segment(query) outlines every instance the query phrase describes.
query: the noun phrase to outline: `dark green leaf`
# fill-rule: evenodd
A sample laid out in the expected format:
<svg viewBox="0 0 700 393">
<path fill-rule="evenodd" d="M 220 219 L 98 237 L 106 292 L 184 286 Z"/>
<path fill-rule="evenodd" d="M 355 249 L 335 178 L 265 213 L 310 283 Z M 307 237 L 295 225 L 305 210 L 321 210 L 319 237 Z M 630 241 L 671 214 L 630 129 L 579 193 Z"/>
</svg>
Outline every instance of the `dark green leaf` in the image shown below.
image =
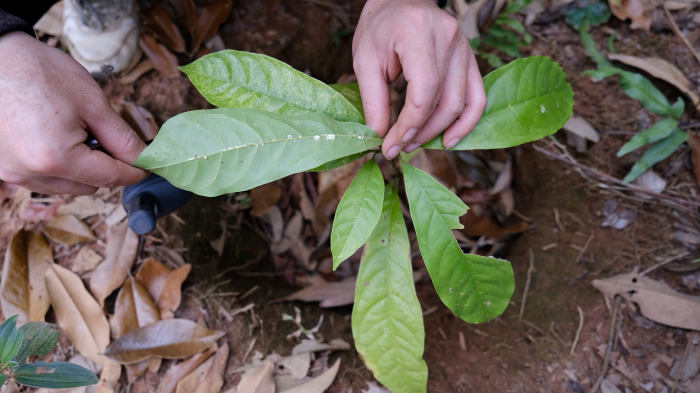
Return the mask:
<svg viewBox="0 0 700 393">
<path fill-rule="evenodd" d="M 523 42 L 522 45 L 514 44 L 507 42 L 495 37 L 491 36 L 486 37 L 482 38 L 481 42 L 485 45 L 495 48 L 503 52 L 512 57 L 521 59 L 522 55 L 518 47 L 527 45 Z"/>
<path fill-rule="evenodd" d="M 367 150 L 380 145 L 382 141 L 374 131 L 360 124 L 336 121 L 321 113 L 314 113 L 298 115 L 281 115 L 256 109 L 234 108 L 192 111 L 175 116 L 164 124 L 155 140 L 141 153 L 135 165 L 163 176 L 175 186 L 207 197 L 247 190 L 292 174 L 312 169 L 331 161 Z"/>
<path fill-rule="evenodd" d="M 349 83 L 347 84 L 334 84 L 328 85 L 332 88 L 344 96 L 358 111 L 362 115 L 363 119 L 362 123 L 364 124 L 364 111 L 361 97 L 358 83 Z"/>
<path fill-rule="evenodd" d="M 7 380 L 7 376 L 4 374 L 0 374 L 0 386 L 4 385 L 4 384 L 6 381 Z"/>
<path fill-rule="evenodd" d="M 497 25 L 507 26 L 519 33 L 525 33 L 525 28 L 521 22 L 517 20 L 507 17 L 502 16 L 497 19 L 496 24 Z"/>
<path fill-rule="evenodd" d="M 505 65 L 506 63 L 502 61 L 498 55 L 491 53 L 486 52 L 482 52 L 478 55 L 487 60 L 488 64 L 495 68 L 499 68 Z"/>
<path fill-rule="evenodd" d="M 448 190 L 430 175 L 402 161 L 406 192 L 420 250 L 437 292 L 443 302 L 461 318 L 470 323 L 479 323 L 489 321 L 501 314 L 507 306 L 514 291 L 514 279 L 513 270 L 509 262 L 489 257 L 468 254 L 464 254 L 450 230 L 463 228 L 458 219 L 468 209 L 461 199 Z"/>
<path fill-rule="evenodd" d="M 564 72 L 557 63 L 546 57 L 536 56 L 514 61 L 488 74 L 483 80 L 489 102 L 481 119 L 470 134 L 459 142 L 452 150 L 493 149 L 510 147 L 537 140 L 554 133 L 560 129 L 573 114 L 573 92 Z M 422 146 L 426 148 L 443 149 L 442 135 Z"/>
<path fill-rule="evenodd" d="M 325 84 L 303 73 L 280 61 L 265 55 L 229 50 L 224 50 L 203 57 L 186 66 L 180 67 L 188 76 L 199 92 L 211 103 L 222 108 L 254 108 L 282 114 L 295 114 L 321 112 L 336 120 L 346 122 L 364 122 L 363 117 L 357 109 L 340 94 Z"/>
<path fill-rule="evenodd" d="M 354 154 L 331 161 L 312 169 L 311 169 L 306 172 L 317 172 L 334 169 L 341 167 L 362 157 L 370 153 L 370 151 L 366 151 Z"/>
<path fill-rule="evenodd" d="M 512 2 L 509 2 L 504 13 L 502 14 L 506 15 L 509 15 L 517 12 L 528 5 L 533 1 L 531 0 L 516 0 Z"/>
<path fill-rule="evenodd" d="M 331 236 L 330 236 L 334 271 L 346 259 L 354 254 L 368 239 L 380 218 L 384 191 L 384 180 L 380 169 L 375 159 L 370 159 L 358 173 L 343 196 L 338 206 L 333 223 Z"/>
<path fill-rule="evenodd" d="M 50 363 L 41 361 L 31 364 L 25 364 L 14 371 L 13 377 L 19 382 L 27 386 L 54 389 L 63 389 L 90 385 L 98 383 L 98 379 L 93 372 L 75 364 L 64 362 L 58 362 Z"/>
<path fill-rule="evenodd" d="M 678 126 L 678 121 L 671 119 L 663 119 L 648 129 L 636 135 L 629 141 L 618 151 L 617 156 L 621 157 L 634 150 L 647 144 L 656 142 L 669 136 Z"/>
<path fill-rule="evenodd" d="M 678 147 L 684 143 L 689 137 L 687 133 L 681 130 L 675 129 L 672 134 L 656 143 L 648 150 L 644 154 L 634 165 L 628 175 L 623 179 L 623 183 L 628 183 L 632 181 L 659 162 L 668 157 L 676 151 Z"/>
<path fill-rule="evenodd" d="M 611 17 L 611 13 L 607 2 L 596 2 L 588 5 L 582 8 L 574 8 L 568 11 L 566 19 L 569 24 L 577 30 L 579 30 L 584 19 L 585 18 L 590 26 L 598 26 L 608 21 Z"/>
<path fill-rule="evenodd" d="M 18 329 L 24 334 L 24 339 L 18 352 L 12 360 L 21 365 L 25 363 L 28 357 L 36 355 L 41 358 L 49 354 L 57 343 L 60 337 L 60 332 L 56 329 L 56 325 L 43 322 L 29 322 Z"/>
<path fill-rule="evenodd" d="M 425 335 L 421 307 L 417 298 L 413 282 L 409 240 L 401 209 L 397 190 L 388 185 L 384 193 L 384 200 L 381 218 L 368 239 L 361 262 L 358 274 L 352 318 L 352 328 L 356 347 L 362 358 L 377 380 L 396 393 L 417 393 L 426 391 L 428 373 L 426 363 L 422 360 Z"/>
<path fill-rule="evenodd" d="M 17 330 L 16 326 L 18 315 L 14 315 L 3 322 L 0 326 L 0 364 L 6 363 L 12 359 L 18 351 L 23 341 L 23 333 Z"/>
</svg>

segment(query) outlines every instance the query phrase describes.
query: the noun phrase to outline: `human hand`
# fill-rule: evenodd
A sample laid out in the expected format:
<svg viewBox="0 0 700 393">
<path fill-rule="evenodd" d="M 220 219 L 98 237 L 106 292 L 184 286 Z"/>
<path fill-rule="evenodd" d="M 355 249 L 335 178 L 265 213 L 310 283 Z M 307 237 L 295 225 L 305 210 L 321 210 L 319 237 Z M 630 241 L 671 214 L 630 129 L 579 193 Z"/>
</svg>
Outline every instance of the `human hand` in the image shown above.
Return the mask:
<svg viewBox="0 0 700 393">
<path fill-rule="evenodd" d="M 460 32 L 458 22 L 451 16 L 437 7 L 435 0 L 368 0 L 362 12 L 353 41 L 353 63 L 361 93 L 367 126 L 385 137 L 381 151 L 389 159 L 395 158 L 403 147 L 406 152 L 411 152 L 444 131 L 443 143 L 447 149 L 453 147 L 474 128 L 487 104 L 483 83 L 474 55 L 465 36 Z M 389 84 L 394 82 L 402 72 L 408 84 L 406 103 L 395 125 L 390 128 L 391 117 Z"/>
<path fill-rule="evenodd" d="M 14 32 L 0 37 L 0 141 L 0 179 L 45 194 L 63 194 L 84 195 L 94 193 L 98 188 L 134 184 L 146 176 L 147 172 L 131 166 L 146 145 L 111 106 L 99 86 L 85 69 L 67 54 L 45 44 L 22 32 Z M 111 157 L 103 152 L 91 150 L 84 142 L 87 137 L 88 129 Z"/>
</svg>

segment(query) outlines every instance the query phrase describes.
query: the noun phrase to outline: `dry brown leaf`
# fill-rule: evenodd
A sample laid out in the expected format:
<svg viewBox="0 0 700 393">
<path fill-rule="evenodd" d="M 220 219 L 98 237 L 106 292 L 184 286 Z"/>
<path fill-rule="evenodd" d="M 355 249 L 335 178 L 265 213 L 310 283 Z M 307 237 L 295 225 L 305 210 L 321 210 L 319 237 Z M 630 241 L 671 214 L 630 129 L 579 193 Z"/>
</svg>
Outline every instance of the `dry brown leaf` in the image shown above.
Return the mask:
<svg viewBox="0 0 700 393">
<path fill-rule="evenodd" d="M 324 308 L 335 307 L 354 303 L 354 298 L 356 281 L 356 277 L 351 277 L 338 282 L 330 282 L 305 288 L 288 296 L 278 300 L 279 301 L 301 300 L 307 302 L 313 302 L 320 301 L 320 307 Z"/>
<path fill-rule="evenodd" d="M 69 245 L 73 245 L 82 242 L 90 242 L 96 240 L 94 233 L 87 224 L 76 217 L 72 215 L 61 215 L 44 223 L 43 228 L 44 233 L 56 241 Z"/>
<path fill-rule="evenodd" d="M 85 272 L 94 270 L 97 265 L 103 260 L 103 257 L 91 249 L 86 247 L 82 247 L 78 252 L 76 256 L 71 263 L 70 268 L 72 271 L 79 274 Z"/>
<path fill-rule="evenodd" d="M 155 121 L 154 117 L 146 108 L 128 102 L 123 108 L 121 114 L 122 117 L 139 136 L 142 140 L 147 141 L 153 140 L 157 135 L 159 128 Z"/>
<path fill-rule="evenodd" d="M 243 375 L 237 387 L 237 391 L 241 393 L 275 393 L 275 385 L 273 379 L 274 363 L 269 360 L 265 360 L 261 367 L 248 369 Z"/>
<path fill-rule="evenodd" d="M 510 156 L 509 156 L 498 176 L 493 186 L 489 191 L 489 195 L 495 195 L 500 193 L 506 189 L 510 187 L 513 177 L 512 164 L 512 160 Z"/>
<path fill-rule="evenodd" d="M 633 29 L 643 29 L 649 31 L 651 26 L 651 8 L 647 8 L 650 2 L 649 0 L 608 0 L 612 13 L 619 19 L 625 21 L 628 17 L 632 22 L 630 27 Z"/>
<path fill-rule="evenodd" d="M 156 303 L 161 314 L 161 319 L 170 319 L 174 318 L 174 312 L 179 307 L 181 300 L 181 288 L 182 284 L 186 279 L 191 269 L 191 264 L 186 264 L 171 271 L 168 267 L 157 261 L 152 258 L 148 258 L 142 265 L 136 275 L 136 279 L 143 283 Z"/>
<path fill-rule="evenodd" d="M 123 284 L 136 258 L 139 240 L 138 236 L 128 228 L 128 222 L 125 221 L 109 230 L 104 261 L 97 266 L 92 275 L 90 281 L 90 289 L 93 294 L 100 305 L 104 305 L 104 300 L 115 290 Z"/>
<path fill-rule="evenodd" d="M 103 369 L 100 375 L 99 381 L 97 385 L 95 393 L 115 393 L 118 381 L 121 375 L 121 367 L 122 367 L 119 363 L 112 361 L 108 359 L 105 359 Z"/>
<path fill-rule="evenodd" d="M 142 76 L 146 73 L 154 69 L 153 61 L 147 58 L 141 62 L 132 70 L 127 74 L 119 79 L 118 82 L 122 85 L 127 85 L 131 84 L 135 82 Z"/>
<path fill-rule="evenodd" d="M 46 240 L 42 234 L 21 230 L 13 238 L 6 253 L 2 273 L 2 280 L 0 284 L 0 302 L 5 318 L 18 314 L 17 322 L 21 325 L 33 321 L 44 321 L 44 317 L 50 305 L 50 300 L 45 285 L 44 275 L 49 266 L 53 261 L 53 253 Z"/>
<path fill-rule="evenodd" d="M 350 344 L 341 339 L 332 339 L 329 343 L 320 343 L 316 340 L 302 339 L 300 343 L 295 346 L 292 351 L 294 355 L 298 354 L 314 352 L 325 351 L 346 350 L 350 350 L 351 348 Z"/>
<path fill-rule="evenodd" d="M 224 383 L 224 373 L 229 353 L 229 348 L 228 343 L 224 343 L 221 348 L 217 351 L 215 355 L 210 358 L 178 383 L 176 393 L 219 393 Z"/>
<path fill-rule="evenodd" d="M 154 68 L 163 75 L 167 77 L 175 77 L 179 75 L 178 62 L 177 57 L 164 46 L 156 42 L 156 39 L 150 35 L 145 34 L 140 36 L 139 43 L 140 47 L 152 62 Z"/>
<path fill-rule="evenodd" d="M 492 218 L 485 216 L 480 217 L 470 211 L 468 213 L 460 217 L 460 223 L 464 225 L 462 232 L 468 236 L 472 236 L 476 237 L 485 236 L 491 238 L 498 239 L 507 235 L 519 233 L 529 229 L 530 225 L 525 222 L 522 222 L 507 226 L 499 226 Z"/>
<path fill-rule="evenodd" d="M 192 34 L 196 28 L 197 20 L 197 12 L 195 4 L 193 0 L 169 0 L 170 5 L 171 4 L 178 22 L 184 29 Z"/>
<path fill-rule="evenodd" d="M 115 306 L 114 321 L 115 336 L 120 337 L 138 328 L 151 324 L 160 320 L 160 313 L 155 303 L 145 287 L 137 280 L 133 277 L 128 277 L 118 295 Z"/>
<path fill-rule="evenodd" d="M 688 133 L 690 138 L 686 141 L 691 148 L 692 152 L 691 158 L 693 163 L 694 169 L 694 173 L 697 183 L 700 184 L 700 137 L 690 132 Z"/>
<path fill-rule="evenodd" d="M 221 233 L 219 237 L 215 239 L 210 241 L 211 247 L 216 251 L 219 256 L 222 256 L 227 236 L 227 224 L 226 219 L 221 218 L 219 222 L 221 229 Z"/>
<path fill-rule="evenodd" d="M 172 366 L 165 375 L 158 386 L 155 393 L 174 393 L 178 384 L 178 382 L 188 375 L 217 351 L 218 347 L 215 343 L 210 349 L 205 352 L 195 355 L 189 359 Z"/>
<path fill-rule="evenodd" d="M 666 283 L 633 273 L 627 273 L 618 275 L 605 279 L 598 279 L 593 281 L 593 286 L 611 299 L 618 294 L 627 300 L 635 302 L 639 305 L 640 311 L 646 318 L 661 324 L 685 329 L 700 330 L 700 297 L 687 295 L 674 290 Z"/>
<path fill-rule="evenodd" d="M 652 57 L 644 58 L 620 54 L 609 54 L 608 58 L 642 70 L 655 77 L 665 81 L 674 86 L 689 97 L 695 107 L 700 109 L 700 97 L 696 92 L 698 91 L 678 68 L 664 59 Z"/>
<path fill-rule="evenodd" d="M 260 218 L 267 214 L 274 206 L 276 206 L 282 194 L 282 190 L 276 181 L 254 188 L 250 192 L 250 204 L 253 209 L 249 212 L 252 216 Z"/>
<path fill-rule="evenodd" d="M 122 364 L 132 364 L 156 356 L 168 359 L 180 359 L 189 357 L 206 350 L 221 337 L 225 335 L 225 332 L 208 329 L 192 321 L 181 319 L 171 319 L 160 321 L 145 327 L 139 328 L 128 333 L 112 342 L 104 353 L 108 357 Z"/>
<path fill-rule="evenodd" d="M 287 393 L 322 393 L 331 386 L 337 374 L 340 363 L 340 359 L 337 359 L 334 365 L 319 376 L 308 382 L 285 391 Z"/>
<path fill-rule="evenodd" d="M 110 340 L 110 327 L 102 309 L 85 287 L 79 276 L 67 269 L 57 264 L 51 264 L 45 275 L 47 288 L 59 326 L 66 332 L 78 351 L 86 358 L 99 365 L 104 365 L 104 359 L 102 355 Z"/>
<path fill-rule="evenodd" d="M 71 214 L 82 220 L 83 219 L 96 215 L 109 214 L 118 206 L 115 204 L 106 202 L 101 198 L 93 196 L 78 196 L 71 202 L 58 208 L 57 212 L 62 215 L 67 214 Z"/>
<path fill-rule="evenodd" d="M 183 53 L 186 51 L 185 42 L 177 26 L 173 23 L 167 10 L 161 4 L 157 4 L 142 14 L 145 22 L 157 39 L 173 51 L 179 53 Z"/>
<path fill-rule="evenodd" d="M 291 375 L 295 379 L 301 379 L 305 377 L 309 371 L 311 360 L 310 352 L 304 352 L 283 358 L 276 362 L 277 368 L 281 368 L 283 373 Z"/>
<path fill-rule="evenodd" d="M 202 11 L 198 17 L 196 27 L 194 31 L 194 37 L 192 45 L 193 51 L 197 51 L 201 45 L 203 43 L 214 37 L 217 33 L 220 25 L 228 19 L 231 13 L 233 0 L 215 0 L 217 1 L 210 2 L 202 7 Z"/>
</svg>

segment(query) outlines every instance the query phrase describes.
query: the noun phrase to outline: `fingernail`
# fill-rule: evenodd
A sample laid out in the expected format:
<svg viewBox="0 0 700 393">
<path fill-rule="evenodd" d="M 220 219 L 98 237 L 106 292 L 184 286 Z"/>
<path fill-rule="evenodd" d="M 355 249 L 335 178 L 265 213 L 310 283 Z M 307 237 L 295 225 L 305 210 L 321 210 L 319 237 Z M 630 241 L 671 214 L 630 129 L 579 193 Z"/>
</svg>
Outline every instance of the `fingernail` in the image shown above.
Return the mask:
<svg viewBox="0 0 700 393">
<path fill-rule="evenodd" d="M 420 144 L 418 143 L 412 143 L 408 145 L 404 150 L 406 153 L 410 153 L 415 150 L 419 147 L 420 147 Z"/>
<path fill-rule="evenodd" d="M 406 132 L 402 138 L 402 142 L 407 142 L 413 139 L 417 132 L 417 128 L 411 128 Z"/>
<path fill-rule="evenodd" d="M 455 138 L 446 145 L 446 149 L 450 149 L 452 148 L 460 142 L 461 138 Z"/>
<path fill-rule="evenodd" d="M 401 149 L 401 146 L 399 145 L 393 145 L 389 150 L 386 156 L 387 159 L 391 160 L 395 158 L 399 153 Z"/>
</svg>

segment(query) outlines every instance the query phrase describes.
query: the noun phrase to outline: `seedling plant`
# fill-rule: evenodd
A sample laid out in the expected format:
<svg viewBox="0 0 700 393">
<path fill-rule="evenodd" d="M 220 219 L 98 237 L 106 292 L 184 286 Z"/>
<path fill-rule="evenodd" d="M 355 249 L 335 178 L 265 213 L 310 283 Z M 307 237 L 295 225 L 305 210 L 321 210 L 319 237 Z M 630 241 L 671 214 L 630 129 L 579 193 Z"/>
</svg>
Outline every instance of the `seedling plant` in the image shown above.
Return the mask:
<svg viewBox="0 0 700 393">
<path fill-rule="evenodd" d="M 65 389 L 95 384 L 99 381 L 93 372 L 76 364 L 65 362 L 50 362 L 37 361 L 33 363 L 27 363 L 29 357 L 36 356 L 42 358 L 50 353 L 59 340 L 60 332 L 51 324 L 43 322 L 30 322 L 17 329 L 16 325 L 18 316 L 16 315 L 8 319 L 0 325 L 0 386 L 12 379 L 24 385 L 31 387 L 55 389 Z"/>
<path fill-rule="evenodd" d="M 504 311 L 514 291 L 514 275 L 509 261 L 464 253 L 450 231 L 463 228 L 458 219 L 469 209 L 460 199 L 428 174 L 400 159 L 393 161 L 393 171 L 383 174 L 373 156 L 360 170 L 339 204 L 332 227 L 331 244 L 334 269 L 365 244 L 357 280 L 352 326 L 357 350 L 377 379 L 396 393 L 426 391 L 428 371 L 423 356 L 425 333 L 421 310 L 413 283 L 408 232 L 400 204 L 399 186 L 402 181 L 421 253 L 438 294 L 443 302 L 461 318 L 471 324 L 491 321 Z M 267 56 L 228 50 L 205 56 L 181 68 L 204 97 L 219 109 L 190 111 L 173 117 L 164 124 L 157 137 L 139 157 L 136 166 L 159 174 L 176 186 L 204 196 L 214 196 L 248 190 L 298 172 L 327 170 L 339 167 L 371 153 L 376 155 L 382 139 L 365 125 L 358 84 L 327 85 Z M 572 114 L 573 92 L 559 64 L 544 56 L 515 60 L 483 78 L 489 102 L 482 118 L 473 131 L 451 150 L 463 150 L 507 148 L 543 138 L 556 132 Z M 430 149 L 444 149 L 440 136 L 422 147 Z"/>
<path fill-rule="evenodd" d="M 483 36 L 469 41 L 472 48 L 478 55 L 486 60 L 491 66 L 496 68 L 501 67 L 505 64 L 498 55 L 483 51 L 484 47 L 490 47 L 498 50 L 515 59 L 523 58 L 519 47 L 527 47 L 532 41 L 532 36 L 526 32 L 523 24 L 511 16 L 530 4 L 533 0 L 517 0 L 512 2 L 508 2 L 503 13 L 496 18 L 491 26 L 486 29 Z"/>
</svg>

